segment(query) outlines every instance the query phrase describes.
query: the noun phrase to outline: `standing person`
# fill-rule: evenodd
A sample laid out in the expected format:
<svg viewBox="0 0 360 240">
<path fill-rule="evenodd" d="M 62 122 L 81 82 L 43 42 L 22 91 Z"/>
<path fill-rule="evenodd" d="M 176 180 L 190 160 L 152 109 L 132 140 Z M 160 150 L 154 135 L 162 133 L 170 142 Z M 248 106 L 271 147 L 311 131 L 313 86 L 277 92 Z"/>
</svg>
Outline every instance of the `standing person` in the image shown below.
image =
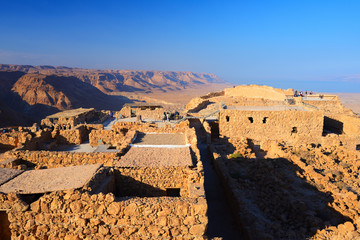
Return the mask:
<svg viewBox="0 0 360 240">
<path fill-rule="evenodd" d="M 164 112 L 162 118 L 163 121 L 167 120 L 166 119 L 166 112 Z"/>
<path fill-rule="evenodd" d="M 297 97 L 298 95 L 298 91 L 296 90 L 295 89 L 294 97 Z"/>
<path fill-rule="evenodd" d="M 167 121 L 170 121 L 170 114 L 171 113 L 167 112 L 166 117 L 167 117 Z"/>
</svg>

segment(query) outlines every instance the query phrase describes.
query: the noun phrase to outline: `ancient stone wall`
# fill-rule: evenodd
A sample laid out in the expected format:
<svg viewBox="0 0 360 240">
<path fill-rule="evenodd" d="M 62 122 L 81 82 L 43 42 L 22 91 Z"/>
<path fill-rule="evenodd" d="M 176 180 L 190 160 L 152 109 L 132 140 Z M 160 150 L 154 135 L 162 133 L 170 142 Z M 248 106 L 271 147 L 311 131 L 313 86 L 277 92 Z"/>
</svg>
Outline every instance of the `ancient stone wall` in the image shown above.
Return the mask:
<svg viewBox="0 0 360 240">
<path fill-rule="evenodd" d="M 92 130 L 89 135 L 89 139 L 91 147 L 92 146 L 98 146 L 100 141 L 102 145 L 103 144 L 109 144 L 113 146 L 115 146 L 121 144 L 125 137 L 125 135 L 127 131 L 127 129 L 122 129 L 121 131 L 117 132 L 118 131 L 108 130 Z"/>
<path fill-rule="evenodd" d="M 135 108 L 125 107 L 121 109 L 121 111 L 116 114 L 117 117 L 121 115 L 123 117 L 131 117 L 131 112 L 133 112 L 133 115 L 141 115 L 142 119 L 148 119 L 161 120 L 162 118 L 162 116 L 165 110 L 162 108 L 156 108 L 152 110 L 150 109 L 146 109 L 142 110 L 141 108 Z"/>
<path fill-rule="evenodd" d="M 26 142 L 32 139 L 32 135 L 31 134 L 27 132 L 13 131 L 14 132 L 2 133 L 0 135 L 0 147 L 2 144 L 2 148 L 5 150 L 8 150 L 14 148 L 23 146 Z"/>
<path fill-rule="evenodd" d="M 116 239 L 147 239 L 162 238 L 185 239 L 203 239 L 207 225 L 207 206 L 205 198 L 171 198 L 167 197 L 151 198 L 115 198 L 113 194 L 106 194 L 90 195 L 86 193 L 69 191 L 65 192 L 56 192 L 45 195 L 35 202 L 31 203 L 30 208 L 13 194 L 5 195 L 0 195 L 0 208 L 8 210 L 8 216 L 12 238 L 17 239 L 29 238 L 46 239 L 105 239 L 109 238 Z"/>
<path fill-rule="evenodd" d="M 81 130 L 79 129 L 76 129 L 72 130 L 60 130 L 58 135 L 56 138 L 57 142 L 60 144 L 75 144 L 77 145 L 82 143 L 82 137 Z"/>
<path fill-rule="evenodd" d="M 9 151 L 4 154 L 8 158 L 14 158 L 21 159 L 27 161 L 36 165 L 36 168 L 50 168 L 71 166 L 100 163 L 104 164 L 106 166 L 113 166 L 117 158 L 117 152 L 101 152 L 93 153 L 71 152 L 66 152 L 44 151 L 36 151 L 20 150 L 18 151 Z"/>
<path fill-rule="evenodd" d="M 169 124 L 165 123 L 165 126 L 159 129 L 157 124 L 148 123 L 128 122 L 117 122 L 113 125 L 112 129 L 118 132 L 125 128 L 135 130 L 140 132 L 144 132 L 165 133 L 184 133 L 185 129 L 189 128 L 189 122 L 187 121 L 183 121 L 173 126 Z"/>
<path fill-rule="evenodd" d="M 219 127 L 220 135 L 231 138 L 244 137 L 258 140 L 265 139 L 273 139 L 293 141 L 300 137 L 307 138 L 319 138 L 322 136 L 323 128 L 323 114 L 318 111 L 294 111 L 290 110 L 282 111 L 251 111 L 229 110 L 223 110 L 220 112 Z"/>
<path fill-rule="evenodd" d="M 156 167 L 158 168 L 150 167 L 122 168 L 116 167 L 115 175 L 117 184 L 116 186 L 117 190 L 117 195 L 122 196 L 138 196 L 142 197 L 149 196 L 166 196 L 166 189 L 179 189 L 180 197 L 190 197 L 190 191 L 191 183 L 199 183 L 203 184 L 203 173 L 195 169 L 180 167 Z"/>
</svg>

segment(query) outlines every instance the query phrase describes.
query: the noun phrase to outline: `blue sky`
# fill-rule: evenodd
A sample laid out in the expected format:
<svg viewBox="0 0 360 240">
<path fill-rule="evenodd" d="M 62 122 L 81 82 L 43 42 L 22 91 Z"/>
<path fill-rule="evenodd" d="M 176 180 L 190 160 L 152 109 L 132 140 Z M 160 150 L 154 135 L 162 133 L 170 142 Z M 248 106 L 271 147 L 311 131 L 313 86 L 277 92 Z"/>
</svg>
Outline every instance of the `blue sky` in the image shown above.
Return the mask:
<svg viewBox="0 0 360 240">
<path fill-rule="evenodd" d="M 275 0 L 227 1 L 175 0 L 90 1 L 28 1 L 2 0 L 0 4 L 0 63 L 15 64 L 48 65 L 103 69 L 124 69 L 211 72 L 234 84 L 265 84 L 277 87 L 328 92 L 360 92 L 360 0 L 319 0 L 313 1 L 301 0 L 285 1 Z"/>
</svg>

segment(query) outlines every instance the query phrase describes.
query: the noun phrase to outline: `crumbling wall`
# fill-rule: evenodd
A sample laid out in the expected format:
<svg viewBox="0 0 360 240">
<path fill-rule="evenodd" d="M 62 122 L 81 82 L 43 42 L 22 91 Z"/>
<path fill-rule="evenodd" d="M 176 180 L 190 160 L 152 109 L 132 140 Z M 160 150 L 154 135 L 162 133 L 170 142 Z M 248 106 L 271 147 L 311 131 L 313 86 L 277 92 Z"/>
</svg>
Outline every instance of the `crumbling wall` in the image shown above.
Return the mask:
<svg viewBox="0 0 360 240">
<path fill-rule="evenodd" d="M 4 149 L 4 150 L 8 150 L 12 148 L 20 147 L 24 146 L 24 144 L 32 139 L 32 135 L 28 132 L 18 131 L 12 131 L 14 132 L 0 133 L 0 146 L 2 145 Z"/>
<path fill-rule="evenodd" d="M 43 151 L 36 151 L 20 150 L 18 151 L 9 151 L 4 154 L 8 158 L 15 158 L 24 160 L 32 163 L 36 165 L 36 168 L 50 168 L 71 166 L 100 163 L 104 164 L 106 166 L 113 166 L 117 158 L 117 152 L 101 152 L 93 153 L 71 152 L 65 152 Z"/>
<path fill-rule="evenodd" d="M 258 140 L 265 139 L 271 139 L 293 141 L 300 137 L 303 139 L 306 138 L 310 139 L 319 138 L 322 136 L 323 126 L 323 119 L 324 117 L 322 113 L 318 111 L 295 111 L 291 110 L 281 111 L 251 111 L 229 110 L 224 110 L 220 111 L 219 128 L 220 135 L 231 138 L 236 138 L 240 136 Z"/>
<path fill-rule="evenodd" d="M 11 232 L 14 239 L 32 238 L 43 239 L 105 239 L 109 238 L 116 239 L 145 239 L 164 238 L 187 239 L 203 239 L 207 226 L 208 220 L 206 215 L 207 207 L 205 198 L 171 198 L 167 197 L 153 198 L 115 198 L 113 194 L 105 194 L 91 195 L 74 191 L 56 192 L 45 195 L 30 205 L 30 209 L 27 211 L 28 206 L 11 205 L 15 200 L 11 201 L 5 207 L 8 211 Z M 5 199 L 10 195 L 1 195 L 0 208 L 4 208 L 4 203 L 9 202 Z"/>
</svg>

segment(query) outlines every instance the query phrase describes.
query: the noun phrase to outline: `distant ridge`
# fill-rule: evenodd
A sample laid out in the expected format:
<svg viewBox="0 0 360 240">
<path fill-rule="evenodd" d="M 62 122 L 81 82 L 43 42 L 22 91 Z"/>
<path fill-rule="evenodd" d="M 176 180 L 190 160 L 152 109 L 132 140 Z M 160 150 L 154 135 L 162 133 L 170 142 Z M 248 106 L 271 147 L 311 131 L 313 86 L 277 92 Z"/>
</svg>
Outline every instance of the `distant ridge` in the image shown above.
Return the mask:
<svg viewBox="0 0 360 240">
<path fill-rule="evenodd" d="M 179 72 L 177 71 L 156 71 L 134 70 L 101 70 L 89 69 L 73 68 L 60 66 L 56 67 L 50 66 L 13 65 L 6 64 L 0 64 L 0 71 L 18 71 L 28 73 L 63 76 L 71 76 L 76 77 L 82 81 L 90 84 L 97 88 L 104 93 L 126 92 L 137 91 L 151 92 L 156 91 L 164 91 L 162 92 L 181 90 L 188 88 L 196 88 L 210 84 L 227 84 L 227 83 L 214 74 L 208 73 Z"/>
<path fill-rule="evenodd" d="M 64 67 L 19 65 L 0 64 L 0 126 L 27 125 L 57 111 L 82 107 L 92 107 L 99 109 L 120 110 L 124 103 L 137 101 L 139 97 L 143 101 L 151 100 L 150 94 L 157 96 L 161 93 L 167 94 L 166 101 L 172 96 L 176 99 L 184 100 L 183 93 L 188 90 L 201 94 L 209 89 L 222 88 L 230 85 L 214 74 L 206 73 L 181 72 L 169 71 L 146 71 L 124 70 L 99 70 Z M 140 97 L 146 95 L 143 99 Z M 127 98 L 131 95 L 131 99 Z"/>
</svg>

